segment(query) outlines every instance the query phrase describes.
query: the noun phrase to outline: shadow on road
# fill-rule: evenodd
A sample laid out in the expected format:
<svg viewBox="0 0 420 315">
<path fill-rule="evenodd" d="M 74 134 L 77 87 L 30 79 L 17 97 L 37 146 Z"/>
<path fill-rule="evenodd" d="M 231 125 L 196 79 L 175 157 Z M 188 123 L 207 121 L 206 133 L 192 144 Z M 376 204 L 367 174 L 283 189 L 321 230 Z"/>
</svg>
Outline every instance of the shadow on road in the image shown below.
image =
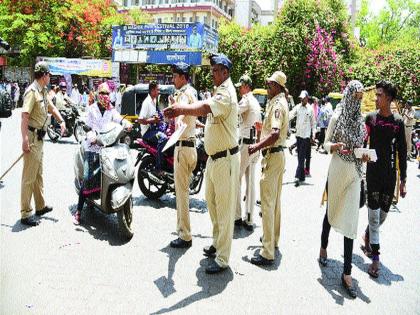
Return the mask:
<svg viewBox="0 0 420 315">
<path fill-rule="evenodd" d="M 325 289 L 331 296 L 335 301 L 335 303 L 339 305 L 343 305 L 345 300 L 354 300 L 349 297 L 346 291 L 341 284 L 341 277 L 343 270 L 343 263 L 333 259 L 328 259 L 328 265 L 325 267 L 319 266 L 322 273 L 321 278 L 316 279 Z M 355 288 L 357 292 L 357 297 L 367 304 L 371 303 L 371 299 L 363 293 L 358 285 L 358 282 L 354 277 L 352 283 Z"/>
<path fill-rule="evenodd" d="M 274 271 L 279 269 L 281 262 L 282 258 L 282 254 L 280 252 L 278 248 L 276 248 L 275 251 L 274 256 L 275 254 L 274 262 L 272 265 L 268 266 L 256 266 L 254 267 L 260 268 L 267 271 Z M 256 249 L 256 250 L 253 255 L 253 256 L 257 256 L 255 255 L 260 254 L 261 248 L 261 246 L 248 246 L 247 250 L 252 250 Z M 244 256 L 243 255 L 242 260 L 246 262 L 251 263 L 251 261 L 249 257 L 248 256 Z"/>
<path fill-rule="evenodd" d="M 245 238 L 249 236 L 254 233 L 255 229 L 255 227 L 254 226 L 254 230 L 250 231 L 246 230 L 243 226 L 235 226 L 234 229 L 233 239 L 238 239 Z"/>
<path fill-rule="evenodd" d="M 163 297 L 167 298 L 167 297 L 176 292 L 175 285 L 173 278 L 176 263 L 186 252 L 189 248 L 181 248 L 177 249 L 173 248 L 168 245 L 160 250 L 161 252 L 166 253 L 169 259 L 168 264 L 168 272 L 167 276 L 163 276 L 159 278 L 154 281 L 155 285 L 157 286 Z"/>
<path fill-rule="evenodd" d="M 81 214 L 81 224 L 75 228 L 76 231 L 87 232 L 92 235 L 95 239 L 103 241 L 107 241 L 112 246 L 120 246 L 125 244 L 130 241 L 128 240 L 121 239 L 119 232 L 117 219 L 116 214 L 111 214 L 107 215 L 101 212 L 95 208 L 85 206 Z M 75 213 L 77 207 L 76 203 L 68 208 L 71 215 Z"/>
<path fill-rule="evenodd" d="M 219 274 L 213 275 L 208 275 L 205 273 L 205 269 L 209 260 L 210 259 L 205 258 L 200 261 L 200 267 L 196 270 L 197 284 L 201 289 L 201 290 L 181 300 L 172 306 L 167 308 L 163 308 L 150 314 L 162 314 L 171 312 L 188 306 L 196 302 L 219 294 L 223 292 L 226 288 L 229 282 L 233 280 L 233 274 L 231 269 L 229 268 L 225 271 Z"/>
<path fill-rule="evenodd" d="M 167 207 L 172 209 L 176 209 L 176 199 L 174 195 L 169 195 L 167 194 L 156 200 L 149 199 L 142 195 L 138 197 L 133 197 L 133 206 L 146 206 L 158 209 Z M 204 200 L 195 198 L 190 196 L 190 212 L 201 213 L 205 213 L 208 211 L 206 202 Z"/>
<path fill-rule="evenodd" d="M 380 266 L 379 277 L 375 279 L 375 278 L 370 277 L 373 281 L 379 284 L 388 286 L 392 285 L 392 282 L 397 282 L 404 281 L 404 280 L 403 276 L 396 274 L 395 274 L 389 269 L 381 263 Z M 370 260 L 368 263 L 365 263 L 364 258 L 358 255 L 354 254 L 353 255 L 353 264 L 359 268 L 359 269 L 367 274 L 368 268 L 370 264 Z"/>
</svg>

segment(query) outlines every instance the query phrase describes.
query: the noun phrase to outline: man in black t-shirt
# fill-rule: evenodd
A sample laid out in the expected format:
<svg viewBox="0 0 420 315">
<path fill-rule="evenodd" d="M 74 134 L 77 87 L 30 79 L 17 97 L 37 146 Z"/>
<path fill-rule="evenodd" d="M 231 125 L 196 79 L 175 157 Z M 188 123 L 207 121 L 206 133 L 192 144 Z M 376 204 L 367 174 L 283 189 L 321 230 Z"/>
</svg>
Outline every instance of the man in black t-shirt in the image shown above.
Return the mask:
<svg viewBox="0 0 420 315">
<path fill-rule="evenodd" d="M 368 196 L 368 204 L 369 224 L 366 230 L 365 237 L 365 253 L 372 255 L 373 262 L 369 267 L 368 274 L 377 279 L 379 273 L 379 229 L 381 225 L 385 220 L 393 199 L 395 189 L 398 164 L 400 172 L 400 187 L 401 197 L 405 197 L 406 191 L 405 187 L 407 164 L 406 160 L 407 152 L 404 124 L 402 117 L 398 114 L 393 114 L 391 110 L 391 102 L 396 98 L 396 88 L 391 82 L 381 81 L 376 84 L 376 106 L 378 110 L 367 115 L 366 120 L 366 126 L 368 133 L 368 141 L 370 149 L 375 149 L 378 158 L 375 163 L 368 163 L 367 168 L 366 177 Z"/>
</svg>

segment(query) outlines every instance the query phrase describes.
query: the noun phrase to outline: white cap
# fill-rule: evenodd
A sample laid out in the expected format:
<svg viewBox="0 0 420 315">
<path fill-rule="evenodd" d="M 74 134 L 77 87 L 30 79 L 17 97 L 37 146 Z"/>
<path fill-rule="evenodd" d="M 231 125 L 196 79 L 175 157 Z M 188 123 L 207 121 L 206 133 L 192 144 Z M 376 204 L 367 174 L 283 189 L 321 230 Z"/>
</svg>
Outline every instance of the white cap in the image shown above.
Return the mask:
<svg viewBox="0 0 420 315">
<path fill-rule="evenodd" d="M 309 97 L 309 95 L 307 91 L 306 90 L 302 90 L 299 96 L 299 98 L 304 99 L 305 97 Z"/>
</svg>

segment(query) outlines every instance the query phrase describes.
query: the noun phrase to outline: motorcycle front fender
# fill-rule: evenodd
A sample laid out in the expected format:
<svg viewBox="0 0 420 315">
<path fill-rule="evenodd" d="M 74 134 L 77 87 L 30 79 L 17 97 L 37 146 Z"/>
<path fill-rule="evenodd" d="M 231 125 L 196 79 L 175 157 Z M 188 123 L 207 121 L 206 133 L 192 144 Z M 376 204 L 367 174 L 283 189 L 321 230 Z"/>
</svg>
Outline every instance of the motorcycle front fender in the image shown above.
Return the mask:
<svg viewBox="0 0 420 315">
<path fill-rule="evenodd" d="M 134 184 L 130 182 L 122 186 L 119 186 L 112 191 L 111 196 L 111 206 L 113 210 L 115 210 L 121 208 L 132 194 L 133 185 Z"/>
</svg>

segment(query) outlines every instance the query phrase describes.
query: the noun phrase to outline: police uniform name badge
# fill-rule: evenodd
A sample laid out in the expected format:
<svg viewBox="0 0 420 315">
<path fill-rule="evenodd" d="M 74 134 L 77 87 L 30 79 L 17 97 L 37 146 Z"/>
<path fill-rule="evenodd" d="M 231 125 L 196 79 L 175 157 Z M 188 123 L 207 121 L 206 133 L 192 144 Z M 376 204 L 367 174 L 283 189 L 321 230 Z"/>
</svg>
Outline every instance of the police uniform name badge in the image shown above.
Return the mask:
<svg viewBox="0 0 420 315">
<path fill-rule="evenodd" d="M 177 128 L 177 129 L 168 140 L 166 144 L 162 150 L 162 152 L 164 152 L 169 148 L 175 144 L 179 139 L 187 127 L 188 126 L 184 123 Z"/>
</svg>

